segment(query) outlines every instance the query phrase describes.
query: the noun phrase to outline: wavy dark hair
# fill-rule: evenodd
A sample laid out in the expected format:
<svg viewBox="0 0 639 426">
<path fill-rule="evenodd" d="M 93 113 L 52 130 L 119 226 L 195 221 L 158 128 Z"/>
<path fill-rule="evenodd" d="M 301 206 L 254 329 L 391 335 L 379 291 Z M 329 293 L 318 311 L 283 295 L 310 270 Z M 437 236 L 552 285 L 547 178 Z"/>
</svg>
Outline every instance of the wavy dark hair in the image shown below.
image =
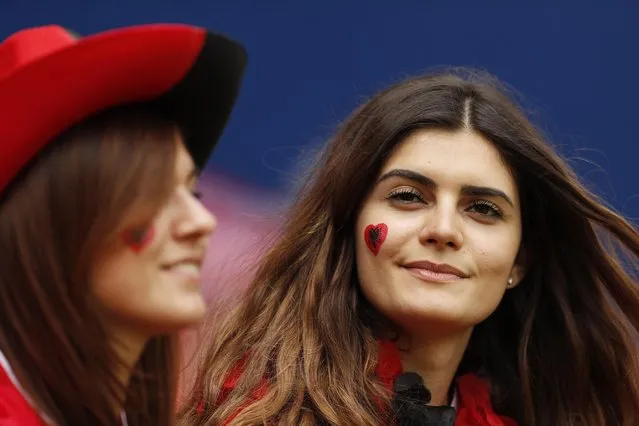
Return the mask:
<svg viewBox="0 0 639 426">
<path fill-rule="evenodd" d="M 120 417 L 114 406 L 124 406 L 127 411 L 129 426 L 152 425 L 166 426 L 173 424 L 177 363 L 175 336 L 157 336 L 148 342 L 126 386 L 119 382 L 115 371 L 122 365 L 114 349 L 114 336 L 110 336 L 98 317 L 90 290 L 91 267 L 105 250 L 109 250 L 118 242 L 116 236 L 125 219 L 132 217 L 142 225 L 150 221 L 172 191 L 174 162 L 176 153 L 175 140 L 178 126 L 142 105 L 133 105 L 106 111 L 84 121 L 63 134 L 21 173 L 15 184 L 4 190 L 0 210 L 0 346 L 22 386 L 38 409 L 57 425 L 119 425 Z"/>
<path fill-rule="evenodd" d="M 639 323 L 639 284 L 635 273 L 639 251 L 638 229 L 590 192 L 532 124 L 499 81 L 485 74 L 448 71 L 405 80 L 379 93 L 352 114 L 329 143 L 291 209 L 280 238 L 264 258 L 245 299 L 216 330 L 213 338 L 203 344 L 201 361 L 191 397 L 181 415 L 183 425 L 220 424 L 243 407 L 232 424 L 342 424 L 373 425 L 388 424 L 389 410 L 380 409 L 378 400 L 387 405 L 390 397 L 374 375 L 378 353 L 375 338 L 379 324 L 359 290 L 354 253 L 354 224 L 364 198 L 370 190 L 387 158 L 406 136 L 417 129 L 473 130 L 492 142 L 515 175 L 520 194 L 523 223 L 522 244 L 531 263 L 526 276 L 517 287 L 507 292 L 495 312 L 475 328 L 460 369 L 484 373 L 489 379 L 495 410 L 527 425 L 639 425 L 639 353 L 636 346 Z M 219 399 L 222 384 L 242 358 L 246 366 L 234 390 L 225 399 Z M 270 381 L 265 397 L 256 401 L 249 396 L 265 376 Z"/>
</svg>

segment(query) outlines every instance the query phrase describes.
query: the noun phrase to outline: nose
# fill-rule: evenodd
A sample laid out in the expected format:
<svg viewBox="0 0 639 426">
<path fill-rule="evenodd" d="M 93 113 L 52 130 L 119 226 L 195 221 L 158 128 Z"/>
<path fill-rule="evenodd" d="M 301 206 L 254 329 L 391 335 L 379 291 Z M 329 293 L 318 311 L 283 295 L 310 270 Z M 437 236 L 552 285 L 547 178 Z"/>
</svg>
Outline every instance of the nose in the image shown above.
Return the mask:
<svg viewBox="0 0 639 426">
<path fill-rule="evenodd" d="M 454 205 L 448 206 L 439 204 L 425 214 L 424 225 L 421 230 L 419 237 L 421 243 L 425 245 L 430 245 L 440 250 L 447 248 L 451 248 L 457 250 L 461 248 L 463 244 L 463 234 L 460 228 L 459 219 Z"/>
<path fill-rule="evenodd" d="M 193 196 L 189 193 L 185 193 L 183 199 L 183 211 L 174 229 L 177 237 L 183 239 L 197 239 L 210 237 L 217 226 L 217 218 L 203 205 L 201 201 Z"/>
</svg>

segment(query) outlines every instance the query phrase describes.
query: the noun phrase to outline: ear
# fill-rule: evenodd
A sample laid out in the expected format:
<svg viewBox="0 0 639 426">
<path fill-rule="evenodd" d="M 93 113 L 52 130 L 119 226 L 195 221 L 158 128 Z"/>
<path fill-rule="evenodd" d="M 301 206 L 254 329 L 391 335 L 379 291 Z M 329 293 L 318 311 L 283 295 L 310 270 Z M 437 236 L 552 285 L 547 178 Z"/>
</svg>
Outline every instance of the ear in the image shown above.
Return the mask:
<svg viewBox="0 0 639 426">
<path fill-rule="evenodd" d="M 522 246 L 519 250 L 517 255 L 509 278 L 513 279 L 512 280 L 512 284 L 508 283 L 508 288 L 513 288 L 517 286 L 524 278 L 529 269 L 531 263 L 531 259 L 529 255 L 527 250 Z"/>
</svg>

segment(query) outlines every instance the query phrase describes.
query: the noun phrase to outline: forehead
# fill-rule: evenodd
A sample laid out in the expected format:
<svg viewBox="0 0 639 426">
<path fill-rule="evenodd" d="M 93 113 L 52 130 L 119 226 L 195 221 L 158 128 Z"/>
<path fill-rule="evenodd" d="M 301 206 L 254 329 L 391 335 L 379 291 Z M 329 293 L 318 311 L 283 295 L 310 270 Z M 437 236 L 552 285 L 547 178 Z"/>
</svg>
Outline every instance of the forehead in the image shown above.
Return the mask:
<svg viewBox="0 0 639 426">
<path fill-rule="evenodd" d="M 494 144 L 476 132 L 463 130 L 453 132 L 435 129 L 421 129 L 406 137 L 397 147 L 382 169 L 382 174 L 394 169 L 409 169 L 425 175 L 440 185 L 471 185 L 495 187 L 507 192 L 511 196 L 516 197 L 517 191 L 516 184 L 512 173 Z"/>
</svg>

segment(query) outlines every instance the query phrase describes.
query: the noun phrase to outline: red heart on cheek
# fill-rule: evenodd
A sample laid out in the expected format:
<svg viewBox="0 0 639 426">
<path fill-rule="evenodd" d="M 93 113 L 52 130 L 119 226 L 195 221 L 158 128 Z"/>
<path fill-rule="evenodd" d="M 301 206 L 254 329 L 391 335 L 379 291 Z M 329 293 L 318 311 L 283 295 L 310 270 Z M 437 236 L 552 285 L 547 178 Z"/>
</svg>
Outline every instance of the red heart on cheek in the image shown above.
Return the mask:
<svg viewBox="0 0 639 426">
<path fill-rule="evenodd" d="M 375 225 L 369 225 L 365 228 L 364 235 L 365 240 L 366 244 L 371 251 L 376 257 L 379 252 L 382 244 L 385 240 L 387 235 L 388 229 L 387 225 L 383 223 Z"/>
<path fill-rule="evenodd" d="M 124 243 L 130 247 L 134 252 L 138 253 L 144 249 L 152 240 L 154 236 L 154 229 L 153 227 L 138 229 L 140 228 L 132 228 L 124 230 L 120 233 L 122 239 Z"/>
</svg>

